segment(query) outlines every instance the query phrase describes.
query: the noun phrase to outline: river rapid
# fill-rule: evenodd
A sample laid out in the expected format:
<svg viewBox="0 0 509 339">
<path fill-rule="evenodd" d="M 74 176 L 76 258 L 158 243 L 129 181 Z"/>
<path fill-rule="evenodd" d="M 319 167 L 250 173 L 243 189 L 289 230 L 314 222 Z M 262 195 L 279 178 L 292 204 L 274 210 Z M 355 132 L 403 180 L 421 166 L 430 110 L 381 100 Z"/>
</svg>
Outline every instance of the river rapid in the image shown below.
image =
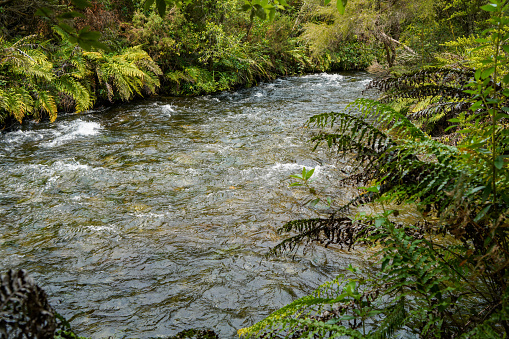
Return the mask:
<svg viewBox="0 0 509 339">
<path fill-rule="evenodd" d="M 333 278 L 350 264 L 360 264 L 359 255 L 318 247 L 306 254 L 293 257 L 265 258 L 268 249 L 284 239 L 274 231 L 287 221 L 312 214 L 301 204 L 307 198 L 305 190 L 289 187 L 289 175 L 302 172 L 302 167 L 314 168 L 317 185 L 327 186 L 342 176 L 347 163 L 335 160 L 324 150 L 311 151 L 313 145 L 308 140 L 312 132 L 302 126 L 311 115 L 339 110 L 359 96 L 371 77 L 364 73 L 342 73 L 283 78 L 254 88 L 193 98 L 159 98 L 115 107 L 107 110 L 60 116 L 56 122 L 26 123 L 18 130 L 0 135 L 0 268 L 3 274 L 9 268 L 25 268 L 46 291 L 54 308 L 68 319 L 78 334 L 91 337 L 142 338 L 170 336 L 186 328 L 213 328 L 221 338 L 235 338 L 237 329 L 248 326 L 298 297 L 308 294 L 320 284 Z"/>
</svg>

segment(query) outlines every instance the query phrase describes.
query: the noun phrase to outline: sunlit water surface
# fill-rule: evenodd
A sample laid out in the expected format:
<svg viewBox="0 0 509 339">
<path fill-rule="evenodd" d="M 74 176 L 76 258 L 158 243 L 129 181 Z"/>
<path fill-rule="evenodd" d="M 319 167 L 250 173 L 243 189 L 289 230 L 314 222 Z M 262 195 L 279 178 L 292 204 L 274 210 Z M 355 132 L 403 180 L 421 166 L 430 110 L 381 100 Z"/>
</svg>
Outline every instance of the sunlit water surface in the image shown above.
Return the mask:
<svg viewBox="0 0 509 339">
<path fill-rule="evenodd" d="M 251 325 L 276 309 L 309 292 L 359 260 L 357 256 L 336 250 L 319 248 L 303 257 L 264 258 L 268 249 L 282 239 L 274 231 L 285 222 L 308 213 L 300 204 L 306 197 L 304 190 L 289 188 L 289 175 L 299 173 L 303 166 L 314 169 L 318 185 L 326 186 L 343 175 L 344 162 L 333 161 L 324 151 L 311 152 L 310 131 L 302 126 L 312 114 L 337 111 L 359 96 L 370 78 L 365 73 L 321 74 L 281 79 L 250 89 L 195 98 L 160 98 L 87 114 L 60 116 L 55 123 L 26 124 L 21 129 L 0 135 L 0 267 L 2 271 L 12 268 L 25 268 L 48 293 L 55 309 L 68 318 L 79 334 L 96 338 L 109 336 L 146 338 L 172 335 L 186 328 L 214 328 L 221 338 L 235 338 L 237 329 Z"/>
</svg>

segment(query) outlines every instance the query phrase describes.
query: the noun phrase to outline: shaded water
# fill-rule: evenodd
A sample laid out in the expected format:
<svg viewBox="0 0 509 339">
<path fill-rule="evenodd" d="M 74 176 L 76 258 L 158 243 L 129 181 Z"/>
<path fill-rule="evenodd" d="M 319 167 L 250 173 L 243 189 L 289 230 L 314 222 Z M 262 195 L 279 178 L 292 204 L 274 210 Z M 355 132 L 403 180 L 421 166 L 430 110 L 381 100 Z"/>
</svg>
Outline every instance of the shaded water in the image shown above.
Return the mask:
<svg viewBox="0 0 509 339">
<path fill-rule="evenodd" d="M 337 251 L 318 249 L 305 257 L 264 259 L 264 253 L 282 239 L 274 233 L 277 227 L 305 212 L 297 203 L 304 198 L 302 191 L 288 188 L 288 175 L 301 172 L 302 166 L 314 169 L 318 182 L 324 184 L 341 176 L 340 168 L 321 151 L 311 153 L 310 132 L 301 127 L 310 115 L 339 109 L 359 96 L 370 78 L 363 73 L 313 75 L 281 79 L 250 89 L 195 98 L 160 98 L 89 114 L 60 116 L 56 123 L 28 124 L 21 129 L 0 136 L 0 169 L 3 177 L 0 183 L 0 269 L 25 268 L 50 295 L 52 305 L 70 320 L 78 334 L 95 337 L 147 337 L 167 336 L 190 327 L 212 327 L 224 338 L 235 338 L 237 329 L 250 325 L 294 299 L 310 292 L 319 284 L 332 278 L 350 263 L 355 263 L 357 257 Z"/>
</svg>

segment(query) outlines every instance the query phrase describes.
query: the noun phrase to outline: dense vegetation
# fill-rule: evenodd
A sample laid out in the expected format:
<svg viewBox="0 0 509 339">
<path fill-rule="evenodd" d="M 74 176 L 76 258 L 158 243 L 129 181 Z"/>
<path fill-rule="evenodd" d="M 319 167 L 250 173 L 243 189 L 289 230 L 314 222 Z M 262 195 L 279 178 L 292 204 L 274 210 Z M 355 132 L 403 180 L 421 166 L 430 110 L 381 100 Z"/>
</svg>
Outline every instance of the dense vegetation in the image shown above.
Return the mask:
<svg viewBox="0 0 509 339">
<path fill-rule="evenodd" d="M 297 1 L 269 10 L 255 2 L 248 4 L 234 0 L 222 1 L 180 2 L 168 7 L 164 13 L 155 10 L 161 0 L 150 6 L 143 6 L 143 2 L 128 0 L 93 0 L 87 5 L 87 1 L 27 0 L 27 1 L 0 1 L 1 38 L 0 43 L 0 122 L 3 126 L 15 119 L 20 123 L 26 115 L 37 120 L 46 117 L 54 121 L 58 111 L 83 111 L 94 106 L 149 95 L 156 92 L 173 95 L 194 95 L 232 89 L 241 86 L 251 86 L 262 80 L 273 79 L 277 76 L 317 71 L 364 69 L 376 58 L 370 41 L 345 36 L 348 44 L 340 45 L 338 39 L 328 42 L 328 46 L 315 46 L 320 38 L 306 35 L 308 24 L 329 20 L 309 12 L 308 5 Z"/>
<path fill-rule="evenodd" d="M 0 1 L 0 19 L 2 23 L 0 101 L 2 125 L 13 119 L 22 122 L 24 117 L 56 119 L 57 111 L 83 111 L 95 105 L 130 99 L 159 92 L 178 95 L 195 95 L 246 86 L 281 75 L 330 70 L 369 69 L 380 76 L 369 85 L 381 93 L 379 101 L 359 99 L 343 112 L 324 113 L 311 118 L 307 125 L 315 130 L 315 148 L 324 144 L 338 157 L 346 157 L 355 163 L 356 170 L 337 185 L 363 185 L 360 194 L 346 205 L 338 205 L 333 196 L 324 196 L 311 186 L 313 171 L 303 170 L 293 185 L 310 191 L 309 208 L 322 216 L 288 222 L 280 231 L 293 234 L 273 249 L 272 254 L 279 255 L 299 250 L 301 244 L 308 242 L 370 248 L 373 269 L 367 272 L 351 267 L 340 277 L 319 287 L 315 292 L 288 305 L 254 326 L 239 331 L 241 335 L 280 338 L 365 337 L 386 338 L 402 332 L 425 337 L 506 337 L 509 333 L 509 241 L 509 127 L 509 1 L 495 0 L 414 1 L 406 0 L 350 0 L 344 9 L 339 4 L 312 0 L 281 2 L 276 11 L 264 1 L 196 1 L 175 3 L 164 10 L 154 10 L 162 1 L 151 2 L 154 8 L 129 0 L 96 0 L 88 8 L 75 1 L 76 9 L 58 0 L 5 1 Z M 413 206 L 423 217 L 412 222 L 399 218 L 404 206 Z M 46 8 L 42 16 L 36 16 L 36 8 Z"/>
<path fill-rule="evenodd" d="M 482 33 L 476 32 L 477 25 L 464 25 L 464 36 L 445 45 L 458 47 L 454 55 L 449 51 L 435 55 L 437 66 L 376 79 L 369 85 L 384 93 L 379 101 L 359 99 L 342 112 L 325 113 L 311 117 L 307 125 L 316 128 L 315 149 L 323 143 L 340 157 L 346 157 L 356 164 L 356 172 L 344 178 L 343 183 L 365 186 L 360 195 L 345 205 L 334 206 L 334 199 L 320 195 L 310 182 L 313 172 L 305 169 L 292 186 L 302 186 L 313 194 L 309 206 L 327 205 L 327 216 L 297 220 L 288 223 L 279 231 L 295 233 L 271 250 L 274 255 L 297 251 L 302 242 L 319 242 L 326 245 L 334 244 L 349 248 L 360 246 L 370 248 L 373 270 L 362 271 L 353 267 L 347 268 L 348 273 L 319 287 L 315 292 L 293 302 L 252 327 L 238 331 L 244 336 L 298 338 L 349 337 L 387 338 L 404 334 L 413 334 L 420 338 L 501 338 L 509 335 L 508 243 L 509 207 L 509 76 L 507 66 L 509 62 L 509 1 L 495 1 L 481 7 L 479 17 L 490 16 L 478 26 L 486 28 Z M 422 217 L 410 221 L 400 218 L 400 211 L 410 205 L 421 212 Z M 380 206 L 379 212 L 368 213 L 361 206 Z M 397 60 L 390 60 L 395 53 L 388 48 L 388 64 Z"/>
</svg>

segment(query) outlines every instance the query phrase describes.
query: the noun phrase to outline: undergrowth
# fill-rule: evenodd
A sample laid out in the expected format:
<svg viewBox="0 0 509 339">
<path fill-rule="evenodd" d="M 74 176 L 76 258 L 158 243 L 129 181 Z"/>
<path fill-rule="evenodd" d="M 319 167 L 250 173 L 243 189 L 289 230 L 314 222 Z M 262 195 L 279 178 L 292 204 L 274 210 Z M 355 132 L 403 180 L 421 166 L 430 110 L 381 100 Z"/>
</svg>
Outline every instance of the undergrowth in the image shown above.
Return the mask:
<svg viewBox="0 0 509 339">
<path fill-rule="evenodd" d="M 372 248 L 371 269 L 362 272 L 350 266 L 345 274 L 321 286 L 314 292 L 289 304 L 251 327 L 239 330 L 240 336 L 267 338 L 383 338 L 413 334 L 420 338 L 500 338 L 509 335 L 508 245 L 509 207 L 509 88 L 509 77 L 505 68 L 508 62 L 508 1 L 495 1 L 481 8 L 491 14 L 491 27 L 478 42 L 489 46 L 494 53 L 480 63 L 483 68 L 463 69 L 449 67 L 424 70 L 399 77 L 374 80 L 370 86 L 385 92 L 381 102 L 359 98 L 344 111 L 320 114 L 310 118 L 307 125 L 317 130 L 312 140 L 316 148 L 323 144 L 341 157 L 348 157 L 357 170 L 343 182 L 364 186 L 361 194 L 346 204 L 338 207 L 327 217 L 291 221 L 278 230 L 282 234 L 294 233 L 272 249 L 271 254 L 278 256 L 294 252 L 304 243 L 319 242 L 325 245 L 336 244 L 349 249 L 357 245 Z M 414 205 L 422 214 L 422 218 L 412 223 L 398 220 L 400 205 Z M 425 132 L 441 127 L 443 133 L 455 134 L 455 143 L 448 143 Z M 358 205 L 379 205 L 383 212 L 371 215 L 363 213 L 352 215 Z M 303 176 L 292 176 L 309 190 L 310 171 L 303 170 Z M 387 103 L 407 103 L 406 109 L 397 110 Z M 310 190 L 315 202 L 326 198 Z"/>
</svg>

